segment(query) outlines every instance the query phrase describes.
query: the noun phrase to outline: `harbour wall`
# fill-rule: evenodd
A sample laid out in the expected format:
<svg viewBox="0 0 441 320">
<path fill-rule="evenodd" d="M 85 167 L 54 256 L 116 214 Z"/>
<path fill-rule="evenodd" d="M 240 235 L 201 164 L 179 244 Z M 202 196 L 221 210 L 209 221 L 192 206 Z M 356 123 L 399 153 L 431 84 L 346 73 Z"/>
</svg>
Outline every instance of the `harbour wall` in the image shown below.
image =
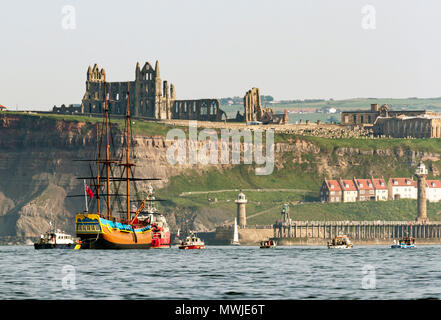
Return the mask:
<svg viewBox="0 0 441 320">
<path fill-rule="evenodd" d="M 355 245 L 390 245 L 394 239 L 398 239 L 407 235 L 414 237 L 418 245 L 426 245 L 441 244 L 441 222 L 425 223 L 426 224 L 404 221 L 337 221 L 333 222 L 325 221 L 298 221 L 290 223 L 277 223 L 272 226 L 260 226 L 244 228 L 239 228 L 239 242 L 243 245 L 258 245 L 260 241 L 271 239 L 276 240 L 279 246 L 321 246 L 326 245 L 329 240 L 339 234 L 346 234 Z M 209 245 L 229 245 L 233 237 L 233 227 L 218 227 L 214 232 L 202 232 L 197 234 Z"/>
<path fill-rule="evenodd" d="M 441 222 L 418 223 L 406 221 L 323 221 L 297 221 L 286 223 L 277 223 L 273 225 L 273 229 L 274 233 L 272 239 L 277 240 L 280 245 L 322 245 L 327 243 L 327 241 L 340 234 L 344 234 L 348 236 L 354 244 L 365 245 L 390 244 L 394 239 L 398 239 L 408 235 L 415 238 L 418 244 L 441 244 Z"/>
<path fill-rule="evenodd" d="M 279 246 L 326 246 L 329 239 L 309 238 L 271 238 L 272 240 L 276 240 Z M 356 246 L 381 245 L 391 245 L 394 239 L 382 239 L 360 240 L 354 240 L 353 241 L 351 237 L 351 242 Z M 441 245 L 441 240 L 437 239 L 417 239 L 416 242 L 417 245 Z"/>
</svg>

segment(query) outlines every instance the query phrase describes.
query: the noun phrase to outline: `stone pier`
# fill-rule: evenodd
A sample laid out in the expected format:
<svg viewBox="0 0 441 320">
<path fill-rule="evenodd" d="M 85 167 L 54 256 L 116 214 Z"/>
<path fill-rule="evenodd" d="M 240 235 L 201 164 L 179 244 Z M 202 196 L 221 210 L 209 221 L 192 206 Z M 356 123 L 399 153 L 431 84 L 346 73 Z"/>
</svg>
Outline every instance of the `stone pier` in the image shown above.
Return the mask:
<svg viewBox="0 0 441 320">
<path fill-rule="evenodd" d="M 331 239 L 339 234 L 346 234 L 351 240 L 361 242 L 375 240 L 382 240 L 389 242 L 407 235 L 417 239 L 417 243 L 421 240 L 429 240 L 433 242 L 441 242 L 441 222 L 434 222 L 426 223 L 402 221 L 302 221 L 297 221 L 290 224 L 282 223 L 277 223 L 273 225 L 273 238 L 277 240 L 323 240 L 323 241 Z"/>
</svg>

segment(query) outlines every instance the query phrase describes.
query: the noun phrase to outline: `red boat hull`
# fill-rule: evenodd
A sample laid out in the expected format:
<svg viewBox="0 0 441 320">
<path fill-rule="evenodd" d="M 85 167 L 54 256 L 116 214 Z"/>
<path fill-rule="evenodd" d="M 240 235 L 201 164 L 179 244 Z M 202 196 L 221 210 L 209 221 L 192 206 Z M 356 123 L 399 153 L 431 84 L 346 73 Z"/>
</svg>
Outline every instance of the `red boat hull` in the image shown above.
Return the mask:
<svg viewBox="0 0 441 320">
<path fill-rule="evenodd" d="M 178 249 L 185 249 L 183 250 L 192 249 L 205 249 L 205 246 L 203 245 L 182 245 L 178 247 L 180 248 Z"/>
<path fill-rule="evenodd" d="M 151 248 L 170 248 L 170 232 L 153 232 L 153 235 L 151 244 Z"/>
</svg>

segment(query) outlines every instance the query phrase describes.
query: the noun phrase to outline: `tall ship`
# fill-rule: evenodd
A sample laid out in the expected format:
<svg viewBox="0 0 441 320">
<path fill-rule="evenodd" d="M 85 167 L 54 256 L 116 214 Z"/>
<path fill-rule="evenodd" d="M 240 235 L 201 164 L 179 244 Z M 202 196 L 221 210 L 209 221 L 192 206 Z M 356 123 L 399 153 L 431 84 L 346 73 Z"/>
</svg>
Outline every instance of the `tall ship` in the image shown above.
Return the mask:
<svg viewBox="0 0 441 320">
<path fill-rule="evenodd" d="M 75 219 L 75 228 L 76 234 L 81 240 L 81 249 L 150 249 L 157 244 L 153 239 L 162 236 L 162 231 L 168 227 L 164 228 L 165 217 L 148 212 L 146 205 L 158 200 L 153 198 L 151 186 L 147 192 L 139 191 L 138 183 L 142 181 L 159 179 L 146 179 L 135 177 L 134 172 L 136 164 L 131 160 L 132 130 L 130 116 L 130 99 L 129 92 L 127 92 L 127 107 L 124 132 L 123 145 L 119 154 L 110 148 L 110 143 L 114 141 L 111 130 L 109 110 L 107 99 L 106 83 L 104 79 L 104 91 L 103 120 L 101 125 L 97 124 L 96 129 L 97 142 L 95 159 L 77 161 L 88 161 L 92 176 L 80 178 L 91 181 L 90 187 L 85 183 L 85 193 L 86 211 L 82 213 L 77 213 Z M 160 244 L 167 241 L 159 241 Z"/>
</svg>

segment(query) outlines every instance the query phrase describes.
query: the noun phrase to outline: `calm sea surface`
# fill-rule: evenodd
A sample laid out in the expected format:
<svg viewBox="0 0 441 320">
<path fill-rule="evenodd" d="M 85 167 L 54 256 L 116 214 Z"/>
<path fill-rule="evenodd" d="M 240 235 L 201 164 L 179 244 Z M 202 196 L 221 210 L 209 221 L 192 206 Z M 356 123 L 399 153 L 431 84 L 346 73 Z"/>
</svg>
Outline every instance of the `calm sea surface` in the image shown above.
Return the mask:
<svg viewBox="0 0 441 320">
<path fill-rule="evenodd" d="M 183 251 L 175 247 L 170 249 L 110 251 L 98 250 L 36 250 L 31 246 L 0 246 L 0 299 L 396 299 L 441 298 L 441 246 L 421 246 L 414 249 L 391 249 L 386 246 L 357 246 L 350 250 L 330 250 L 324 247 L 279 247 L 275 249 L 260 249 L 256 247 L 224 247 L 213 246 L 201 251 L 197 250 Z"/>
</svg>

